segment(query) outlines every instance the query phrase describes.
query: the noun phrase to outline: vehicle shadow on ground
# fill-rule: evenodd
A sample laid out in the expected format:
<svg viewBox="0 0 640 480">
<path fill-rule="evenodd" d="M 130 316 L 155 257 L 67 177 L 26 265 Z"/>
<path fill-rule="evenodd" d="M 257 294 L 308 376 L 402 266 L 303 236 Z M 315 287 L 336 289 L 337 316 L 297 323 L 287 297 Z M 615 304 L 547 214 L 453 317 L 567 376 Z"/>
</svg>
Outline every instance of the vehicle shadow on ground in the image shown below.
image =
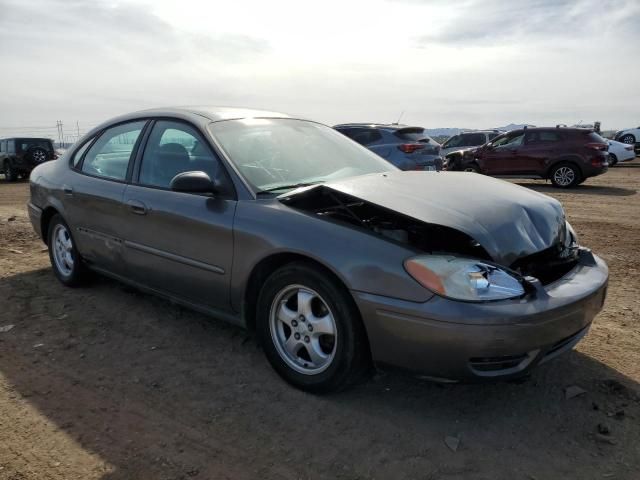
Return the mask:
<svg viewBox="0 0 640 480">
<path fill-rule="evenodd" d="M 640 168 L 640 163 L 632 161 L 631 162 L 627 162 L 619 163 L 615 166 L 611 168 Z"/>
<path fill-rule="evenodd" d="M 577 187 L 565 190 L 558 189 L 549 184 L 545 184 L 526 182 L 517 182 L 518 185 L 529 188 L 536 191 L 544 193 L 556 194 L 563 193 L 593 195 L 618 196 L 629 196 L 637 194 L 637 190 L 627 188 L 611 186 L 604 186 L 584 184 Z"/>
<path fill-rule="evenodd" d="M 99 456 L 108 466 L 103 479 L 158 478 L 433 478 L 464 476 L 468 478 L 555 478 L 573 476 L 584 478 L 627 478 L 640 469 L 638 384 L 585 354 L 575 352 L 539 368 L 532 377 L 523 382 L 476 385 L 441 385 L 425 382 L 398 373 L 376 374 L 371 380 L 345 392 L 327 396 L 312 396 L 289 387 L 271 370 L 255 342 L 240 329 L 131 290 L 109 280 L 98 279 L 88 288 L 69 289 L 57 284 L 49 268 L 0 279 L 0 297 L 5 299 L 0 325 L 15 323 L 13 330 L 0 334 L 0 372 L 19 394 L 83 450 Z M 67 478 L 83 478 L 79 471 L 88 468 L 67 458 L 58 469 L 68 468 Z M 575 398 L 565 399 L 565 388 L 575 385 L 585 390 Z M 444 444 L 445 436 L 452 447 L 459 440 L 456 452 Z"/>
</svg>

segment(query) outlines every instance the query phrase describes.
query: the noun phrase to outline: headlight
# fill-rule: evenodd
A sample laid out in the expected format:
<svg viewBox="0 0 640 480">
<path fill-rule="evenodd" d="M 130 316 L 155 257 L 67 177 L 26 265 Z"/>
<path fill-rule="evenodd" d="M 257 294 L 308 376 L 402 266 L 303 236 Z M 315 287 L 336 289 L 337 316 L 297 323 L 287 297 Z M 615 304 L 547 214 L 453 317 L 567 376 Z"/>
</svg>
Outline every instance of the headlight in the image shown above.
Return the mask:
<svg viewBox="0 0 640 480">
<path fill-rule="evenodd" d="M 426 288 L 439 295 L 459 300 L 472 301 L 501 300 L 518 297 L 525 293 L 521 281 L 510 273 L 502 269 L 479 260 L 467 259 L 451 256 L 421 256 L 408 259 L 404 262 L 405 269 L 413 278 Z"/>
</svg>

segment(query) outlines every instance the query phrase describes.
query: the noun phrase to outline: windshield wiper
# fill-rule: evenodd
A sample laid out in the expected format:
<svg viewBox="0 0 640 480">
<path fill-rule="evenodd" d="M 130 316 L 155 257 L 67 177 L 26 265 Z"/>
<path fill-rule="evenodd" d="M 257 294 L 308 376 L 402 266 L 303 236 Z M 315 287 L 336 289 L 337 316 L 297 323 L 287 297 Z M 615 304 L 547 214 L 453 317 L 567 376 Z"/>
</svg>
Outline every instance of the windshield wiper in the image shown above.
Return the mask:
<svg viewBox="0 0 640 480">
<path fill-rule="evenodd" d="M 304 182 L 295 184 L 279 185 L 269 188 L 261 190 L 257 192 L 258 194 L 269 193 L 274 192 L 280 190 L 291 190 L 299 188 L 318 184 L 323 182 L 317 181 L 313 182 Z"/>
</svg>

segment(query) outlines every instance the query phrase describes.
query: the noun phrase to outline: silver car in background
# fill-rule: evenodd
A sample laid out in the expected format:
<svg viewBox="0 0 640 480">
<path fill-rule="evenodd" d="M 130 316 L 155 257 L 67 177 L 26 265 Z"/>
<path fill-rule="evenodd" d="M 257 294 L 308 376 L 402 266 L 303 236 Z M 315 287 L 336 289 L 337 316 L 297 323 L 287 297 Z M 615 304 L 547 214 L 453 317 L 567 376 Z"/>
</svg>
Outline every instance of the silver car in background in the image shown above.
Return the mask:
<svg viewBox="0 0 640 480">
<path fill-rule="evenodd" d="M 465 170 L 462 160 L 464 152 L 476 147 L 482 146 L 505 132 L 498 130 L 477 130 L 475 131 L 462 132 L 448 138 L 442 145 L 441 154 L 444 159 L 443 164 L 446 169 L 450 171 L 458 171 Z"/>
<path fill-rule="evenodd" d="M 604 301 L 608 277 L 606 263 L 579 244 L 559 202 L 541 194 L 497 179 L 465 173 L 405 172 L 325 125 L 272 112 L 210 107 L 146 110 L 118 117 L 93 129 L 60 159 L 37 166 L 30 176 L 29 216 L 35 230 L 47 245 L 54 274 L 65 286 L 83 285 L 89 271 L 98 272 L 154 294 L 255 331 L 272 366 L 289 383 L 314 393 L 342 389 L 364 377 L 372 365 L 394 365 L 440 381 L 467 381 L 515 377 L 571 349 L 586 333 Z"/>
</svg>

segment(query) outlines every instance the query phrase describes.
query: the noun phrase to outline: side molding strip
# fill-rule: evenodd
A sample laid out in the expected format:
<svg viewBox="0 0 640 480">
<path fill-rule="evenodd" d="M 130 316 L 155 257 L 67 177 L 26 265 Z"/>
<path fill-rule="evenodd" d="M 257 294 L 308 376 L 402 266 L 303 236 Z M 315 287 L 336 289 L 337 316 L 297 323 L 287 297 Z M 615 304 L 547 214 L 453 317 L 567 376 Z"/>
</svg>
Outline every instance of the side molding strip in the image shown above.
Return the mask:
<svg viewBox="0 0 640 480">
<path fill-rule="evenodd" d="M 124 240 L 124 245 L 133 249 L 153 255 L 197 268 L 212 272 L 219 274 L 223 274 L 226 272 L 223 268 L 181 256 L 133 242 Z"/>
</svg>

